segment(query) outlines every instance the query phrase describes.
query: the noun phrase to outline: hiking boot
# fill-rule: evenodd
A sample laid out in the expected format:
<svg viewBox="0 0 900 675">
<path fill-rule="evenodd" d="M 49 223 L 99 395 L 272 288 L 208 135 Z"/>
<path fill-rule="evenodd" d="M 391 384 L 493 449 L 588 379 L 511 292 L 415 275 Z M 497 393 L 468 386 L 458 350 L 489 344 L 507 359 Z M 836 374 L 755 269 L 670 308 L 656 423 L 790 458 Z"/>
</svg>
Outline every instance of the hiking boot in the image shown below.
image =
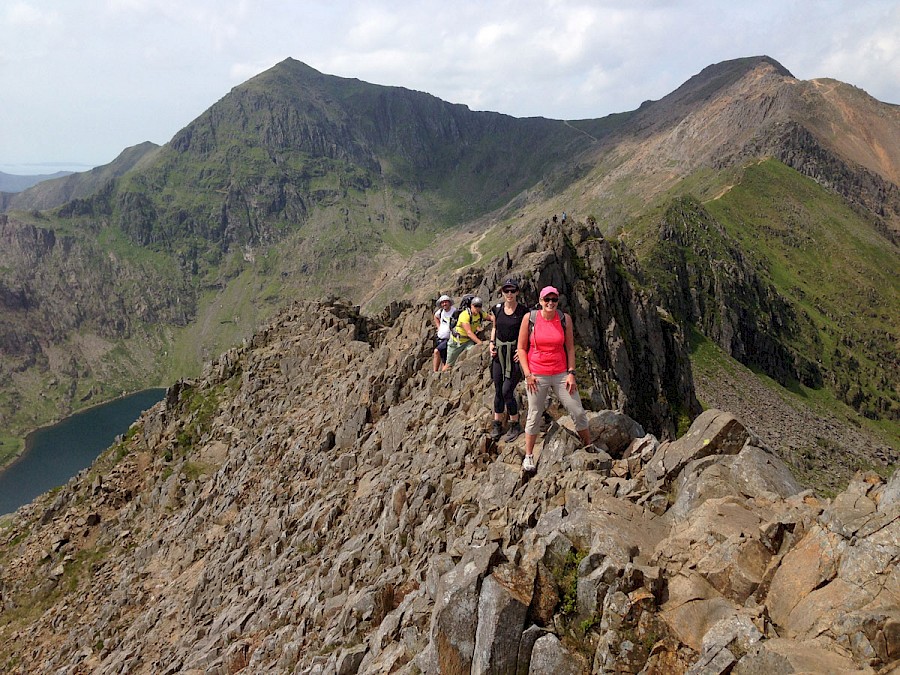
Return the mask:
<svg viewBox="0 0 900 675">
<path fill-rule="evenodd" d="M 506 442 L 512 442 L 522 434 L 522 429 L 519 421 L 515 421 L 510 424 L 510 426 L 503 440 Z"/>
<path fill-rule="evenodd" d="M 497 420 L 493 421 L 492 429 L 490 434 L 490 438 L 495 442 L 499 441 L 500 438 L 503 432 L 502 427 L 502 423 Z"/>
<path fill-rule="evenodd" d="M 523 460 L 522 467 L 523 471 L 528 472 L 536 472 L 536 467 L 532 455 L 525 455 Z"/>
</svg>

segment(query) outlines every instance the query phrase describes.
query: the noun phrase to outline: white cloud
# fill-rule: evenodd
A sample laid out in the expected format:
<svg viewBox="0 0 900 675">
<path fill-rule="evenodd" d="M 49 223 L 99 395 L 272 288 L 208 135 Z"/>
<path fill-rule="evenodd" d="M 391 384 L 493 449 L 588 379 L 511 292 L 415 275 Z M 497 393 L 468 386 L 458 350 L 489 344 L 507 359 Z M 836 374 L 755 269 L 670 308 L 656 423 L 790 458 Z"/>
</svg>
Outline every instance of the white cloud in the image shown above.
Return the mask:
<svg viewBox="0 0 900 675">
<path fill-rule="evenodd" d="M 49 24 L 58 22 L 59 17 L 58 13 L 54 11 L 40 10 L 31 4 L 24 2 L 14 2 L 7 7 L 4 13 L 4 22 L 12 26 L 18 27 Z"/>
</svg>

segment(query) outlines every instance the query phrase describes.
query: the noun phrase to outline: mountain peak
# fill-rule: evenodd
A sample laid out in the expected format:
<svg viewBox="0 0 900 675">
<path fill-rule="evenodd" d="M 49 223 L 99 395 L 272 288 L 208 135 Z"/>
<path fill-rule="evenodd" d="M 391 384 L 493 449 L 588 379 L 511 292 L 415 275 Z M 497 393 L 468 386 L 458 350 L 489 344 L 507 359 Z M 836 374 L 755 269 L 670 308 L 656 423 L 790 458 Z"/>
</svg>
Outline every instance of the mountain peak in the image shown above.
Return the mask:
<svg viewBox="0 0 900 675">
<path fill-rule="evenodd" d="M 776 60 L 766 55 L 758 55 L 760 56 L 745 57 L 727 60 L 708 66 L 701 71 L 695 78 L 719 78 L 730 75 L 740 77 L 762 66 L 771 66 L 777 74 L 787 77 L 794 77 L 791 72 Z"/>
<path fill-rule="evenodd" d="M 689 106 L 710 99 L 717 93 L 727 88 L 756 71 L 769 71 L 769 74 L 782 78 L 793 78 L 792 74 L 775 60 L 767 56 L 756 56 L 729 60 L 708 66 L 689 79 L 676 90 L 661 99 L 669 105 Z"/>
<path fill-rule="evenodd" d="M 303 74 L 323 76 L 324 74 L 306 63 L 292 57 L 288 57 L 276 64 L 266 72 L 279 71 L 288 71 L 295 75 Z"/>
</svg>

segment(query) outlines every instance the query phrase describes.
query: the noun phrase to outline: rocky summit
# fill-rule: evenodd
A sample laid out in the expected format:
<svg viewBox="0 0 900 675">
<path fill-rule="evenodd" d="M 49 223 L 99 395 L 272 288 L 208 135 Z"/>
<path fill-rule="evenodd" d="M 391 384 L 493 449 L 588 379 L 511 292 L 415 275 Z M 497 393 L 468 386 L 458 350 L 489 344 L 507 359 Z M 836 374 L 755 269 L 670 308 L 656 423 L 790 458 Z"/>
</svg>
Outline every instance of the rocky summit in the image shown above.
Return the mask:
<svg viewBox="0 0 900 675">
<path fill-rule="evenodd" d="M 209 363 L 199 379 L 179 382 L 93 465 L 62 488 L 20 509 L 4 533 L 0 571 L 0 664 L 7 673 L 695 673 L 887 673 L 900 660 L 900 475 L 858 474 L 834 500 L 820 500 L 802 486 L 746 425 L 726 411 L 705 410 L 678 439 L 654 435 L 620 410 L 591 411 L 592 446 L 581 447 L 568 419 L 555 413 L 539 444 L 538 471 L 527 481 L 520 470 L 523 440 L 496 445 L 488 437 L 492 391 L 484 348 L 467 351 L 453 372 L 430 373 L 429 306 L 393 306 L 377 317 L 364 317 L 352 306 L 333 301 L 292 305 L 243 344 Z"/>
</svg>

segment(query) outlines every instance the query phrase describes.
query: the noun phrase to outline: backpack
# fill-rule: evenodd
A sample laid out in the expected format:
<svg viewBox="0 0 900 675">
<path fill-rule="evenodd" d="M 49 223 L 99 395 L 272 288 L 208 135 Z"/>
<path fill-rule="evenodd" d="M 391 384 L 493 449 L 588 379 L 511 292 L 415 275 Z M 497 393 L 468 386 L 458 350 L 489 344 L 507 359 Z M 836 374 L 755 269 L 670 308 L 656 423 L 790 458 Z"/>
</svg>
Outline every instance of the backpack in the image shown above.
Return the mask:
<svg viewBox="0 0 900 675">
<path fill-rule="evenodd" d="M 531 334 L 533 333 L 535 324 L 536 316 L 539 309 L 532 309 L 529 314 L 529 340 L 528 344 L 530 348 L 531 340 Z M 565 313 L 558 309 L 556 309 L 557 315 L 560 319 L 560 322 L 564 332 L 566 331 L 566 317 Z"/>
<path fill-rule="evenodd" d="M 474 294 L 467 294 L 462 297 L 459 307 L 455 308 L 450 318 L 449 323 L 451 335 L 454 335 L 456 327 L 459 317 L 463 311 L 471 309 L 471 303 L 475 296 Z"/>
</svg>

